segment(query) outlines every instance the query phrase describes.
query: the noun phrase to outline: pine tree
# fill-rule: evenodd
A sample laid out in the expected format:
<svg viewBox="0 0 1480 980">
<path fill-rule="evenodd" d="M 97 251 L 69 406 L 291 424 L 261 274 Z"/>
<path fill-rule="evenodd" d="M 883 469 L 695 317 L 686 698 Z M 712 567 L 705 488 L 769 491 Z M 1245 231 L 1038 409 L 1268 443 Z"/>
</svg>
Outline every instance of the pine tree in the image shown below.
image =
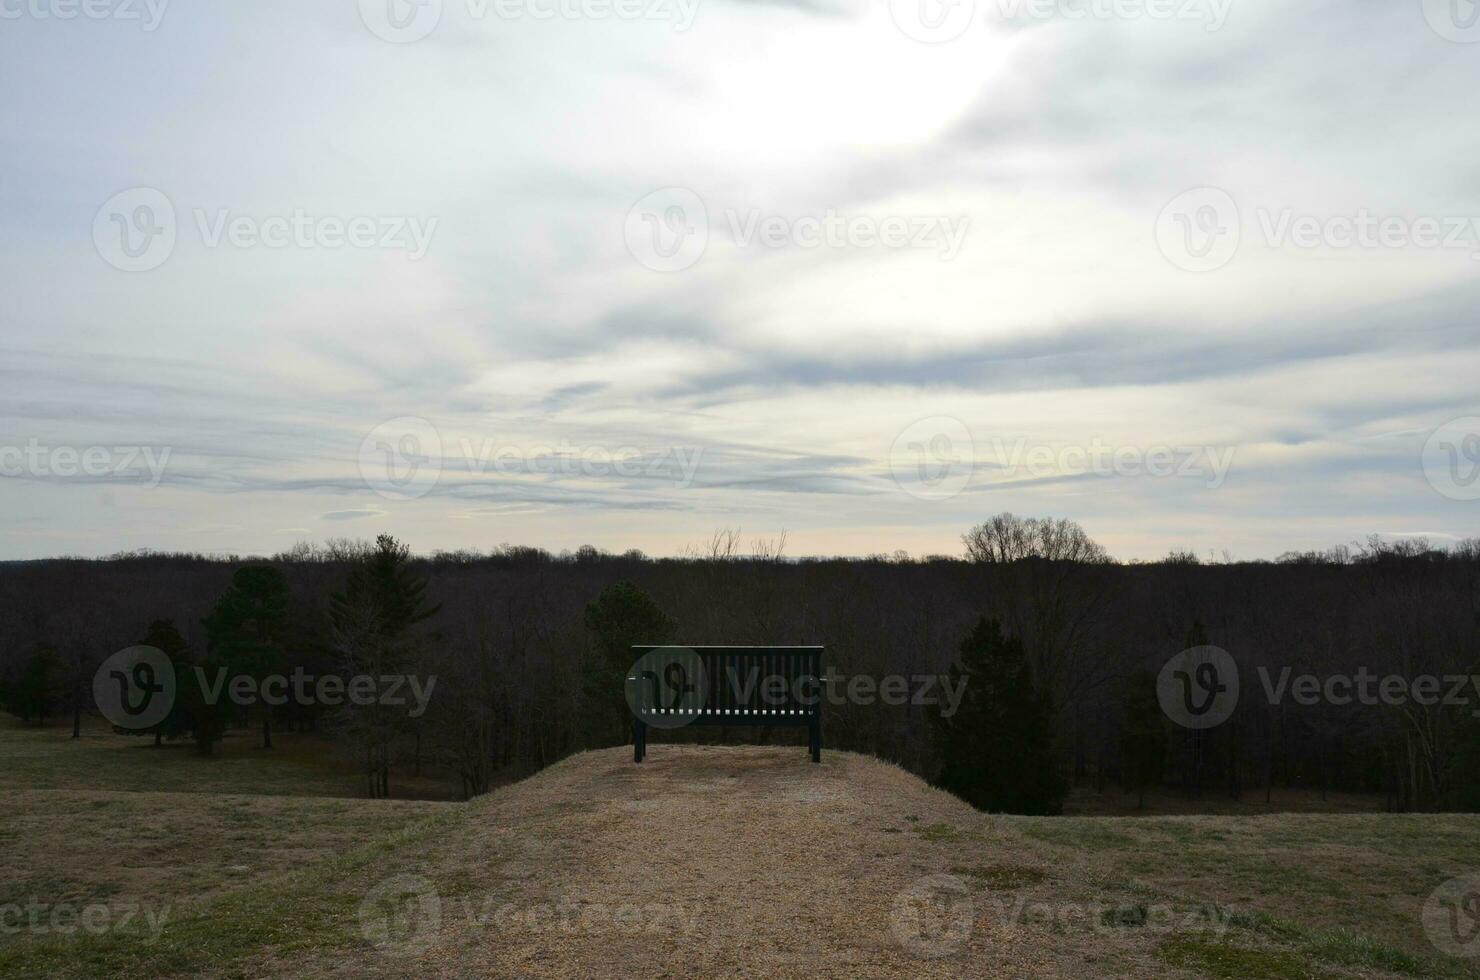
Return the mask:
<svg viewBox="0 0 1480 980">
<path fill-rule="evenodd" d="M 1185 736 L 1188 748 L 1187 767 L 1184 773 L 1184 788 L 1189 795 L 1195 798 L 1200 798 L 1202 794 L 1204 773 L 1207 751 L 1207 733 L 1202 729 L 1188 729 Z M 1206 646 L 1210 643 L 1206 630 L 1200 619 L 1195 618 L 1183 641 L 1183 649 L 1188 650 Z"/>
<path fill-rule="evenodd" d="M 1046 695 L 1038 691 L 1020 639 L 1003 635 L 999 621 L 982 618 L 961 646 L 959 662 L 950 669 L 952 684 L 965 684 L 958 711 L 947 717 L 938 704 L 931 712 L 942 767 L 935 783 L 984 811 L 1047 816 L 1061 812 L 1068 788 L 1054 751 L 1052 732 L 1052 708 Z"/>
<path fill-rule="evenodd" d="M 382 534 L 377 537 L 375 546 L 350 572 L 344 590 L 331 596 L 331 620 L 336 628 L 368 626 L 379 636 L 390 641 L 398 640 L 414 626 L 440 612 L 441 604 L 431 605 L 425 597 L 427 585 L 410 564 L 410 549 L 390 535 Z M 362 622 L 368 611 L 369 623 Z"/>
<path fill-rule="evenodd" d="M 248 566 L 240 569 L 233 575 L 231 587 L 221 597 L 212 613 L 205 621 L 211 658 L 224 664 L 231 676 L 246 675 L 256 678 L 259 683 L 268 675 L 281 671 L 284 658 L 282 644 L 287 622 L 289 591 L 285 577 L 279 570 L 266 566 Z M 271 706 L 264 701 L 261 706 L 263 748 L 271 748 Z"/>
<path fill-rule="evenodd" d="M 424 654 L 412 628 L 436 614 L 442 606 L 430 604 L 425 595 L 427 583 L 411 565 L 410 549 L 388 534 L 378 535 L 375 547 L 358 560 L 347 578 L 344 590 L 331 596 L 330 612 L 333 640 L 346 674 L 379 677 L 409 673 Z M 349 718 L 362 751 L 368 790 L 372 797 L 388 797 L 391 748 L 398 735 L 413 724 L 403 711 L 375 700 L 373 704 L 352 706 Z"/>
<path fill-rule="evenodd" d="M 43 727 L 46 717 L 58 710 L 65 687 L 65 667 L 55 648 L 49 643 L 42 642 L 35 645 L 32 653 L 22 665 L 18 677 L 8 686 L 6 708 L 28 724 L 33 718 Z"/>
<path fill-rule="evenodd" d="M 183 674 L 177 675 L 177 689 L 176 700 L 172 715 L 178 712 L 185 731 L 188 731 L 200 755 L 213 756 L 215 744 L 222 740 L 231 717 L 233 705 L 224 697 L 211 699 L 198 677 L 210 677 L 230 669 L 224 660 L 208 654 L 203 660 L 190 666 L 190 678 Z"/>
<path fill-rule="evenodd" d="M 1145 808 L 1145 790 L 1160 783 L 1164 773 L 1167 751 L 1166 723 L 1156 692 L 1156 676 L 1148 671 L 1142 671 L 1131 676 L 1125 685 L 1120 745 L 1122 765 L 1121 780 L 1124 789 L 1138 793 L 1138 808 Z"/>
<path fill-rule="evenodd" d="M 154 726 L 142 729 L 133 729 L 114 726 L 115 733 L 137 736 L 154 735 L 154 744 L 157 748 L 163 739 L 175 740 L 191 730 L 191 716 L 186 712 L 179 691 L 185 684 L 193 680 L 190 669 L 192 663 L 187 643 L 171 619 L 152 620 L 140 644 L 160 650 L 171 661 L 176 681 L 176 698 L 167 717 Z"/>
<path fill-rule="evenodd" d="M 608 739 L 622 737 L 630 730 L 630 717 L 626 702 L 625 679 L 632 664 L 632 647 L 639 645 L 664 645 L 672 637 L 673 623 L 649 596 L 632 582 L 624 580 L 607 587 L 585 610 L 585 624 L 593 637 L 593 648 L 585 663 L 585 695 L 589 704 L 599 707 L 588 715 L 594 720 L 605 715 L 610 721 L 597 723 L 597 729 L 588 734 L 599 744 Z"/>
</svg>

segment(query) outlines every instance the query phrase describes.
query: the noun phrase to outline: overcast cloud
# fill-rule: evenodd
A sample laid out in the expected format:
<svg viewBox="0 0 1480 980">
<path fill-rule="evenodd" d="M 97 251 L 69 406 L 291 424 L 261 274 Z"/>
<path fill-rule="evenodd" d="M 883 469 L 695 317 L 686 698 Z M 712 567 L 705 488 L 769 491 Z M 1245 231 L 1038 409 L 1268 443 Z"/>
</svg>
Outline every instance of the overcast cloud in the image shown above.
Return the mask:
<svg viewBox="0 0 1480 980">
<path fill-rule="evenodd" d="M 265 553 L 304 539 L 394 531 L 420 551 L 510 543 L 673 552 L 725 525 L 758 537 L 788 529 L 791 553 L 957 552 L 964 527 L 1000 510 L 1073 517 L 1120 558 L 1227 549 L 1243 559 L 1413 530 L 1444 540 L 1480 534 L 1480 116 L 1480 29 L 1461 2 L 1069 1 L 1056 5 L 1008 0 L 817 2 L 518 0 L 101 3 L 69 19 L 67 0 L 0 0 L 0 559 L 158 548 Z"/>
</svg>

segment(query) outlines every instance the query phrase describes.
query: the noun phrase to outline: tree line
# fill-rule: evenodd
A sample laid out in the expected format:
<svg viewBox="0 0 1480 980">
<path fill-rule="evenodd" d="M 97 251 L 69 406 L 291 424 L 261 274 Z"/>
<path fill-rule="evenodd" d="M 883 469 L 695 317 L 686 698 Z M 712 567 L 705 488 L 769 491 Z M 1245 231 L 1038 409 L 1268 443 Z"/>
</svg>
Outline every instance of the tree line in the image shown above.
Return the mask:
<svg viewBox="0 0 1480 980">
<path fill-rule="evenodd" d="M 1276 786 L 1382 794 L 1392 810 L 1480 809 L 1480 703 L 1343 704 L 1268 698 L 1265 680 L 1283 673 L 1480 676 L 1480 542 L 1439 549 L 1421 540 L 1380 540 L 1266 562 L 1204 562 L 1185 552 L 1154 563 L 1117 563 L 1073 522 L 1003 514 L 966 532 L 963 556 L 786 559 L 783 540 L 759 542 L 748 553 L 732 531 L 671 560 L 585 548 L 562 556 L 523 546 L 418 557 L 389 536 L 369 543 L 335 541 L 258 560 L 148 554 L 25 563 L 0 568 L 0 702 L 31 724 L 70 716 L 75 730 L 91 707 L 91 674 L 108 653 L 140 642 L 158 648 L 183 668 L 218 668 L 259 678 L 274 672 L 435 675 L 437 687 L 420 717 L 383 706 L 201 704 L 182 694 L 171 716 L 143 735 L 158 740 L 190 739 L 206 753 L 233 727 L 270 747 L 274 730 L 315 730 L 342 745 L 363 775 L 366 795 L 389 794 L 393 773 L 446 772 L 471 796 L 585 748 L 622 744 L 630 730 L 620 686 L 633 643 L 825 645 L 828 669 L 840 676 L 947 675 L 966 680 L 965 698 L 951 718 L 926 704 L 825 704 L 825 744 L 892 760 L 990 810 L 1057 813 L 1070 786 L 1174 789 L 1190 796 L 1269 794 Z M 1228 721 L 1209 731 L 1186 730 L 1167 716 L 1157 698 L 1157 672 L 1179 650 L 1219 646 L 1236 661 L 1242 694 Z M 789 740 L 794 733 L 758 731 L 741 738 Z M 725 739 L 723 730 L 664 737 Z"/>
</svg>

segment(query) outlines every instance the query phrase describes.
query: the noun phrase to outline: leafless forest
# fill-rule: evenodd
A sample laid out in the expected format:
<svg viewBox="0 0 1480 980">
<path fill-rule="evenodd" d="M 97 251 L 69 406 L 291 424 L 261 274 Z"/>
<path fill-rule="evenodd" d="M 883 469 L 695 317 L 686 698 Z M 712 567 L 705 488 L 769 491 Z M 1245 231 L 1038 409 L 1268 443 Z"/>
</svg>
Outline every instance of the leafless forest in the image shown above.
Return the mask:
<svg viewBox="0 0 1480 980">
<path fill-rule="evenodd" d="M 1126 731 L 1145 722 L 1146 687 L 1170 656 L 1198 641 L 1223 647 L 1238 661 L 1243 693 L 1232 720 L 1212 731 L 1196 733 L 1154 718 L 1164 746 L 1144 779 L 1197 797 L 1263 795 L 1271 785 L 1381 793 L 1393 810 L 1480 809 L 1480 705 L 1472 677 L 1480 674 L 1480 549 L 1474 541 L 1438 550 L 1421 541 L 1376 543 L 1263 562 L 1203 562 L 1188 554 L 1136 565 L 1113 562 L 1083 537 L 1017 545 L 990 522 L 969 536 L 966 557 L 791 559 L 780 540 L 750 545 L 727 531 L 683 558 L 657 560 L 588 549 L 561 555 L 517 547 L 415 558 L 412 565 L 440 610 L 418 628 L 414 669 L 439 680 L 426 715 L 397 728 L 389 755 L 392 774 L 434 765 L 454 774 L 468 794 L 549 764 L 576 750 L 623 740 L 620 717 L 592 701 L 588 667 L 594 643 L 585 610 L 609 585 L 630 580 L 672 621 L 675 644 L 823 644 L 834 675 L 913 678 L 946 673 L 971 626 L 985 615 L 1022 640 L 1035 676 L 1050 696 L 1056 753 L 1066 778 L 1080 785 L 1127 784 Z M 204 621 L 240 566 L 259 563 L 282 571 L 291 594 L 286 664 L 317 671 L 342 669 L 328 607 L 364 546 L 340 541 L 263 559 L 152 555 L 0 565 L 0 676 L 14 682 L 37 647 L 50 647 L 63 668 L 44 723 L 63 726 L 90 708 L 92 671 L 111 652 L 138 643 L 154 620 L 172 619 L 192 652 L 208 644 Z M 828 703 L 823 711 L 826 746 L 875 753 L 932 779 L 938 768 L 929 709 L 909 698 L 902 704 Z M 1364 667 L 1374 674 L 1450 678 L 1428 705 L 1298 704 L 1288 691 L 1274 704 L 1265 691 L 1283 675 L 1354 673 Z M 273 720 L 278 731 L 310 726 L 353 740 L 353 731 L 309 709 L 288 707 Z"/>
</svg>

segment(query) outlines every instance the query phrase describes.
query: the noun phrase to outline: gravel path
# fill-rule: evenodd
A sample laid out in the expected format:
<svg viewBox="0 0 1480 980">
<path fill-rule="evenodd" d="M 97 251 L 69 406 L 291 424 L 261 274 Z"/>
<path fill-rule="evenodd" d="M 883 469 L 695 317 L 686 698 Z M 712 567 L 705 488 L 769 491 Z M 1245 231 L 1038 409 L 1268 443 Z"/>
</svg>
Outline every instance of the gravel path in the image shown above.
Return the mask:
<svg viewBox="0 0 1480 980">
<path fill-rule="evenodd" d="M 1055 896 L 1079 892 L 1070 870 L 1043 867 L 1031 844 L 992 819 L 895 767 L 861 756 L 827 751 L 822 765 L 812 765 L 802 749 L 654 745 L 643 765 L 632 764 L 629 749 L 586 753 L 474 803 L 468 821 L 380 889 L 414 914 L 391 918 L 361 915 L 382 949 L 312 965 L 315 973 L 470 977 L 900 977 L 1046 977 L 1141 973 L 1150 964 L 1144 946 L 1121 946 L 1085 930 L 1062 935 L 1050 927 L 1018 924 L 1006 913 L 1017 891 L 992 891 L 982 884 L 979 868 L 1018 870 Z M 302 972 L 301 962 L 273 964 L 287 972 Z"/>
</svg>

